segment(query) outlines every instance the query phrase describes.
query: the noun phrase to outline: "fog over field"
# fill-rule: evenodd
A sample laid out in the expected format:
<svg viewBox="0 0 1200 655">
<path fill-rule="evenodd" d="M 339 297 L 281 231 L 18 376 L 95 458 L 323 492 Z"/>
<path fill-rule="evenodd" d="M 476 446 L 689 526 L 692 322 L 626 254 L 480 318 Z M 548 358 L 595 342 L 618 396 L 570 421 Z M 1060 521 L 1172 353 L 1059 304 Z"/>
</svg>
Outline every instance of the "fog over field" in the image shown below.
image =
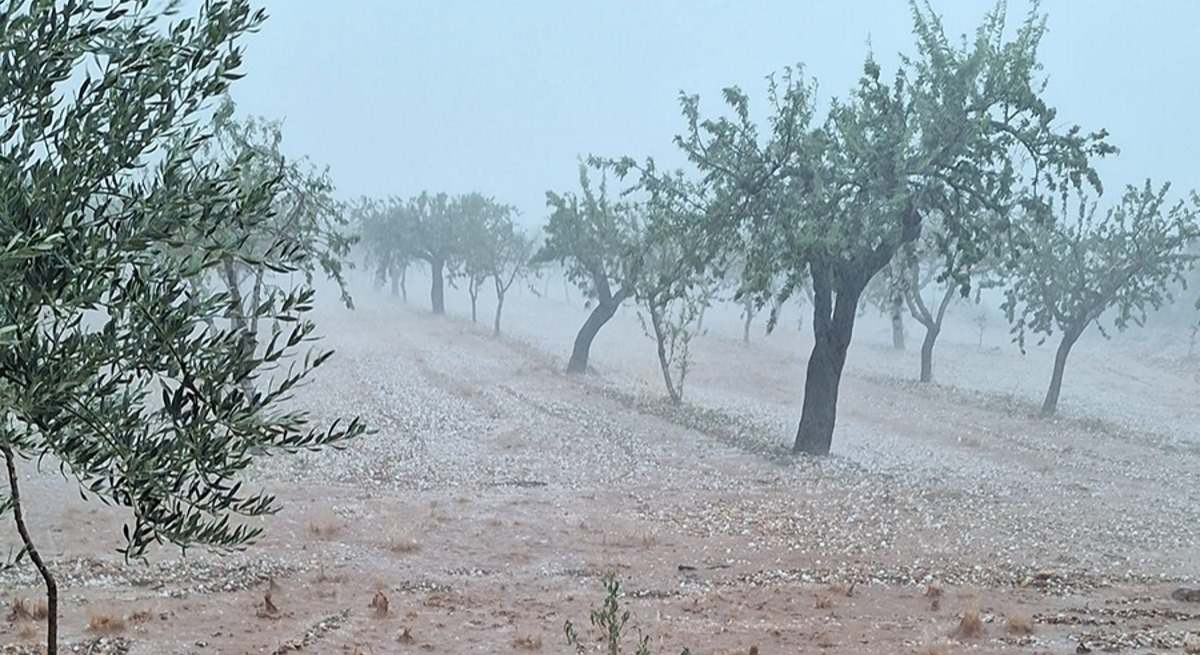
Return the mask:
<svg viewBox="0 0 1200 655">
<path fill-rule="evenodd" d="M 1190 2 L 511 2 L 204 0 L 24 1 L 0 5 L 0 469 L 0 655 L 269 653 L 882 654 L 1200 653 L 1200 130 L 1197 126 L 1200 6 Z"/>
</svg>

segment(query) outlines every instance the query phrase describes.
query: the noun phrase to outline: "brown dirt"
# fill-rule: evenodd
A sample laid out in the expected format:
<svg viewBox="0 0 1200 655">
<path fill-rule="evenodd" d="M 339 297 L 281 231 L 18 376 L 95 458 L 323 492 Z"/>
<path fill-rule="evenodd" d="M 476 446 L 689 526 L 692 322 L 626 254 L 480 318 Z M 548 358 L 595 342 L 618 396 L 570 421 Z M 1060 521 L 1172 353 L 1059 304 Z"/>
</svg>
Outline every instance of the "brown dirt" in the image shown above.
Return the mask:
<svg viewBox="0 0 1200 655">
<path fill-rule="evenodd" d="M 938 354 L 947 361 L 946 386 L 921 387 L 901 380 L 914 356 L 886 352 L 865 329 L 843 388 L 836 456 L 822 462 L 773 456 L 795 426 L 805 348 L 801 335 L 776 336 L 742 347 L 733 317 L 700 341 L 689 395 L 699 407 L 673 414 L 657 402 L 653 360 L 630 312 L 605 329 L 593 355 L 601 371 L 583 378 L 562 376 L 559 359 L 583 310 L 526 296 L 505 307 L 514 337 L 498 341 L 458 318 L 439 319 L 368 296 L 354 314 L 330 311 L 319 321 L 339 353 L 298 400 L 322 417 L 359 413 L 380 430 L 341 452 L 270 458 L 253 475 L 286 502 L 286 509 L 268 520 L 265 540 L 236 556 L 160 551 L 149 564 L 123 564 L 115 554 L 122 515 L 97 504 L 85 504 L 61 478 L 24 467 L 34 531 L 65 583 L 64 632 L 72 643 L 89 642 L 88 617 L 105 616 L 131 653 L 399 653 L 568 652 L 561 633 L 565 619 L 581 627 L 602 598 L 601 575 L 613 571 L 624 581 L 635 630 L 651 635 L 654 652 L 764 653 L 1066 653 L 1080 647 L 1180 652 L 1200 629 L 1200 606 L 1170 599 L 1171 591 L 1197 575 L 1200 455 L 1192 409 L 1175 389 L 1192 383 L 1191 372 L 1147 365 L 1133 344 L 1077 354 L 1081 371 L 1113 367 L 1167 393 L 1089 374 L 1066 394 L 1067 418 L 1046 422 L 1032 417 L 1034 384 L 1014 396 L 1005 380 L 1023 380 L 1029 362 L 948 340 Z M 1133 414 L 1111 417 L 1067 398 L 1140 392 Z M 38 597 L 29 571 L 0 573 L 0 599 Z M 0 642 L 15 653 L 29 643 L 28 621 L 0 622 Z M 979 634 L 956 634 L 968 612 L 977 612 Z M 14 536 L 0 531 L 0 552 L 6 552 Z"/>
</svg>

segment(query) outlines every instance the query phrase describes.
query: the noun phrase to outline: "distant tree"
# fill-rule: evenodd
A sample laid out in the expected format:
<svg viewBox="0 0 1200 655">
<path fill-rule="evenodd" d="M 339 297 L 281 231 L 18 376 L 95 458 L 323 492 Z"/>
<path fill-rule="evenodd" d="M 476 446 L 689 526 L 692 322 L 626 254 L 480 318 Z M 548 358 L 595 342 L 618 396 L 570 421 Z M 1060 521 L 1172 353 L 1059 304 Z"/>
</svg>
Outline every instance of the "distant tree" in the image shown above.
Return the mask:
<svg viewBox="0 0 1200 655">
<path fill-rule="evenodd" d="M 906 298 L 909 294 L 910 275 L 902 254 L 897 254 L 868 284 L 864 292 L 864 297 L 890 320 L 893 350 L 900 351 L 906 350 L 906 333 L 904 321 Z"/>
<path fill-rule="evenodd" d="M 885 82 L 875 60 L 867 58 L 860 83 L 845 100 L 834 101 L 823 124 L 814 126 L 813 88 L 789 73 L 770 82 L 768 131 L 763 135 L 750 116 L 748 96 L 735 87 L 723 92 L 732 115 L 702 120 L 696 96 L 682 98 L 687 130 L 677 140 L 704 180 L 712 209 L 707 223 L 713 242 L 735 244 L 739 231 L 748 231 L 753 289 L 763 293 L 772 279 L 784 279 L 782 294 L 791 294 L 805 276 L 812 282 L 814 346 L 807 368 L 802 414 L 793 449 L 799 453 L 828 454 L 832 441 L 840 380 L 853 331 L 858 304 L 869 280 L 888 265 L 903 245 L 919 238 L 926 215 L 947 209 L 945 250 L 951 279 L 957 281 L 985 251 L 1003 247 L 1011 211 L 1018 206 L 1034 207 L 1057 185 L 1099 184 L 1088 158 L 1112 152 L 1104 133 L 1086 134 L 1076 127 L 1058 131 L 1061 120 L 1043 98 L 1036 51 L 1044 31 L 1044 19 L 1032 14 L 1007 41 L 1003 10 L 991 12 L 972 41 L 959 46 L 946 36 L 939 18 L 926 8 L 913 5 L 917 54 L 904 59 L 892 83 Z"/>
<path fill-rule="evenodd" d="M 288 406 L 288 396 L 329 354 L 297 356 L 299 347 L 312 338 L 311 289 L 295 289 L 248 309 L 247 320 L 278 320 L 291 327 L 258 349 L 248 348 L 239 329 L 214 327 L 230 306 L 229 294 L 194 287 L 194 279 L 219 273 L 228 256 L 250 265 L 234 234 L 272 221 L 271 211 L 290 191 L 276 179 L 248 181 L 236 167 L 195 166 L 197 152 L 212 134 L 199 130 L 211 105 L 240 74 L 242 36 L 260 26 L 264 15 L 241 0 L 206 4 L 198 15 L 187 20 L 143 0 L 114 0 L 101 6 L 90 2 L 21 2 L 0 4 L 0 53 L 0 123 L 5 134 L 0 150 L 0 392 L 0 448 L 7 485 L 0 497 L 0 513 L 12 515 L 22 546 L 18 559 L 31 561 L 45 583 L 48 609 L 46 653 L 58 653 L 58 587 L 51 567 L 31 538 L 28 489 L 21 489 L 17 460 L 44 462 L 78 483 L 81 495 L 127 509 L 122 554 L 139 559 L 153 543 L 235 549 L 257 537 L 262 527 L 240 519 L 274 512 L 276 499 L 264 491 L 247 491 L 245 473 L 255 452 L 317 448 L 363 432 L 359 421 L 313 430 L 306 414 Z M 287 361 L 293 367 L 262 390 L 247 394 L 242 383 Z M 302 270 L 303 262 L 284 257 L 272 262 L 285 272 Z"/>
<path fill-rule="evenodd" d="M 501 265 L 499 261 L 503 239 L 512 235 L 511 221 L 515 209 L 478 194 L 469 194 L 454 199 L 459 221 L 459 255 L 461 274 L 466 281 L 471 304 L 472 323 L 477 322 L 477 304 L 479 295 L 488 278 L 492 277 Z"/>
<path fill-rule="evenodd" d="M 447 274 L 453 274 L 461 256 L 463 226 L 461 207 L 456 199 L 444 193 L 432 194 L 423 192 L 406 203 L 412 233 L 413 254 L 428 264 L 431 277 L 430 295 L 432 312 L 438 315 L 445 314 L 445 278 Z"/>
<path fill-rule="evenodd" d="M 493 334 L 498 337 L 501 332 L 501 317 L 507 293 L 515 282 L 531 274 L 531 262 L 535 252 L 535 243 L 532 237 L 527 234 L 510 220 L 504 220 L 494 226 L 495 242 L 495 252 L 490 273 L 494 286 L 497 301 L 493 329 Z"/>
<path fill-rule="evenodd" d="M 1183 200 L 1169 205 L 1166 196 L 1170 185 L 1155 188 L 1148 182 L 1141 188 L 1129 187 L 1117 205 L 1098 216 L 1096 203 L 1081 197 L 1075 215 L 1067 215 L 1067 201 L 1063 198 L 1061 219 L 1056 222 L 1030 222 L 1023 254 L 1015 260 L 1003 307 L 1013 327 L 1015 338 L 1023 350 L 1027 333 L 1043 334 L 1043 341 L 1057 330 L 1062 333 L 1055 359 L 1051 381 L 1042 406 L 1042 414 L 1048 416 L 1056 412 L 1069 351 L 1092 323 L 1107 337 L 1099 318 L 1112 309 L 1112 326 L 1121 331 L 1130 323 L 1143 324 L 1148 307 L 1157 309 L 1170 298 L 1169 287 L 1195 266 L 1196 258 L 1185 249 L 1200 237 L 1200 198 L 1193 194 L 1190 208 Z"/>
<path fill-rule="evenodd" d="M 636 207 L 630 203 L 610 200 L 607 194 L 607 177 L 604 169 L 600 166 L 601 180 L 598 188 L 592 188 L 588 164 L 581 164 L 579 170 L 580 191 L 563 193 L 547 192 L 547 204 L 551 212 L 545 230 L 545 241 L 535 258 L 536 263 L 560 262 L 567 278 L 582 290 L 595 305 L 576 337 L 567 369 L 569 373 L 582 373 L 587 371 L 591 344 L 601 328 L 611 319 L 623 301 L 632 296 L 641 266 L 643 226 Z"/>
<path fill-rule="evenodd" d="M 390 283 L 391 295 L 400 297 L 407 303 L 406 273 L 413 261 L 413 242 L 415 231 L 411 216 L 403 201 L 393 198 L 383 200 L 363 198 L 354 206 L 354 213 L 357 217 L 359 234 L 367 265 L 374 269 L 376 281 L 381 284 Z"/>
<path fill-rule="evenodd" d="M 315 274 L 319 271 L 339 286 L 343 304 L 354 307 L 345 282 L 343 267 L 357 236 L 351 234 L 347 212 L 332 198 L 333 186 L 328 170 L 317 170 L 304 159 L 289 162 L 280 151 L 282 140 L 281 123 L 252 117 L 240 121 L 234 118 L 235 104 L 226 96 L 214 113 L 212 123 L 213 137 L 205 141 L 197 153 L 197 164 L 236 171 L 241 185 L 249 189 L 273 181 L 278 190 L 268 213 L 260 220 L 232 224 L 227 228 L 238 245 L 238 251 L 227 253 L 221 264 L 219 278 L 230 298 L 227 317 L 249 343 L 258 344 L 258 315 L 252 310 L 268 300 L 284 295 L 292 286 L 290 272 L 302 274 L 305 284 L 311 285 Z M 285 268 L 290 269 L 287 278 L 278 275 Z"/>
</svg>

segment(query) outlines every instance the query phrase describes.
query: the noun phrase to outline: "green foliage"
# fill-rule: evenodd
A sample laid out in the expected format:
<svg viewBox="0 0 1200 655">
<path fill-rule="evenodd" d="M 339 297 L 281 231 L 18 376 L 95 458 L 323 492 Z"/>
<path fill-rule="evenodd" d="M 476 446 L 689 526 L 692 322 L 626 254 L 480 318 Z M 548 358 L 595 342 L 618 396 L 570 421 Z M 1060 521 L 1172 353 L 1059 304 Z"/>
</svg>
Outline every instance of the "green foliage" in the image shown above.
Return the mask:
<svg viewBox="0 0 1200 655">
<path fill-rule="evenodd" d="M 1193 193 L 1189 203 L 1182 200 L 1170 204 L 1167 199 L 1169 184 L 1154 188 L 1148 180 L 1142 188 L 1128 187 L 1117 205 L 1098 215 L 1097 203 L 1080 196 L 1073 215 L 1068 214 L 1067 198 L 1063 198 L 1060 217 L 1054 222 L 1030 222 L 1025 228 L 1023 254 L 1013 262 L 1003 307 L 1012 326 L 1014 337 L 1023 349 L 1028 332 L 1046 337 L 1060 330 L 1071 343 L 1093 322 L 1104 332 L 1100 317 L 1112 309 L 1112 326 L 1122 331 L 1131 323 L 1142 325 L 1148 308 L 1158 308 L 1170 299 L 1170 285 L 1184 282 L 1184 274 L 1194 268 L 1197 257 L 1186 249 L 1200 238 L 1200 198 Z"/>
<path fill-rule="evenodd" d="M 604 576 L 603 583 L 606 595 L 600 609 L 592 611 L 590 615 L 591 627 L 600 632 L 605 654 L 610 655 L 620 655 L 623 651 L 623 644 L 625 640 L 631 615 L 629 611 L 621 609 L 620 600 L 622 595 L 620 582 L 613 574 Z M 572 622 L 568 620 L 563 626 L 568 645 L 574 647 L 577 653 L 581 655 L 587 652 L 586 646 L 582 643 Z M 650 637 L 640 633 L 635 642 L 634 655 L 650 655 L 649 643 Z M 680 655 L 690 655 L 690 651 L 685 648 Z"/>
<path fill-rule="evenodd" d="M 545 242 L 534 258 L 534 264 L 558 262 L 563 266 L 566 277 L 589 297 L 603 304 L 618 303 L 632 294 L 641 269 L 645 228 L 640 210 L 633 202 L 609 199 L 607 187 L 607 166 L 582 164 L 579 168 L 580 192 L 547 193 L 547 204 L 551 211 L 545 230 Z M 602 176 L 598 187 L 593 188 L 589 170 L 598 170 Z"/>
<path fill-rule="evenodd" d="M 236 246 L 238 264 L 228 259 L 220 277 L 232 297 L 242 300 L 237 313 L 242 316 L 250 315 L 249 308 L 284 293 L 290 285 L 291 272 L 301 273 L 306 284 L 312 285 L 315 273 L 320 272 L 337 284 L 346 307 L 354 307 L 343 275 L 344 261 L 358 237 L 350 233 L 347 212 L 332 197 L 334 188 L 328 169 L 318 170 L 305 159 L 290 161 L 281 152 L 282 122 L 253 117 L 240 120 L 234 118 L 235 106 L 227 96 L 213 113 L 211 138 L 205 140 L 196 153 L 197 166 L 233 171 L 242 189 L 271 184 L 277 189 L 266 215 L 252 223 L 242 222 L 228 226 L 225 241 Z M 241 288 L 246 278 L 253 279 L 252 292 L 244 298 Z M 287 277 L 280 275 L 287 268 Z"/>
<path fill-rule="evenodd" d="M 230 243 L 229 236 L 263 229 L 289 191 L 276 176 L 258 177 L 250 157 L 222 166 L 197 161 L 211 134 L 196 130 L 200 112 L 240 75 L 240 38 L 264 20 L 242 0 L 205 4 L 195 19 L 168 18 L 141 0 L 107 2 L 11 3 L 0 9 L 0 40 L 5 59 L 0 78 L 0 241 L 0 331 L 0 451 L 53 464 L 79 483 L 81 494 L 129 509 L 121 553 L 140 558 L 153 542 L 235 549 L 258 535 L 261 528 L 240 519 L 274 512 L 275 497 L 246 487 L 241 476 L 256 451 L 291 451 L 333 445 L 364 432 L 359 420 L 314 428 L 306 414 L 288 407 L 289 394 L 331 354 L 300 350 L 314 339 L 311 290 L 299 287 L 245 310 L 286 327 L 260 349 L 247 348 L 238 329 L 218 329 L 210 321 L 229 312 L 230 294 L 194 288 L 192 281 L 214 273 L 229 257 L 246 266 L 258 263 Z M 245 382 L 273 369 L 279 373 L 260 391 L 246 392 Z M 302 270 L 293 258 L 280 256 L 270 264 L 282 273 Z M 263 251 L 287 253 L 294 245 L 271 242 Z"/>
</svg>

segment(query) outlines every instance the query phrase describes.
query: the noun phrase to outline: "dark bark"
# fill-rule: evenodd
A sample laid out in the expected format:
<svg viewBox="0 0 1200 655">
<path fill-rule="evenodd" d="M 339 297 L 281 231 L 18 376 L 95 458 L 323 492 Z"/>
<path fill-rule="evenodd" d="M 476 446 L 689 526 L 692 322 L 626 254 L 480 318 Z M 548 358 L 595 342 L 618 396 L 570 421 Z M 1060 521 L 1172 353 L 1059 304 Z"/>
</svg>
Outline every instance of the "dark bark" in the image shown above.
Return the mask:
<svg viewBox="0 0 1200 655">
<path fill-rule="evenodd" d="M 921 349 L 921 364 L 920 381 L 924 383 L 932 382 L 933 376 L 933 351 L 942 326 L 945 314 L 955 292 L 954 285 L 948 284 L 935 313 L 931 312 L 923 300 L 918 290 L 914 289 L 909 292 L 906 297 L 910 312 L 915 319 L 924 326 L 926 330 Z"/>
<path fill-rule="evenodd" d="M 582 373 L 587 371 L 591 344 L 599 331 L 614 315 L 627 294 L 623 289 L 606 301 L 602 300 L 598 302 L 579 331 L 573 345 L 573 350 L 567 368 L 567 373 Z"/>
<path fill-rule="evenodd" d="M 505 296 L 504 292 L 497 292 L 497 303 L 494 320 L 494 325 L 493 336 L 499 336 L 501 332 L 500 325 L 501 327 L 501 316 L 503 308 Z"/>
<path fill-rule="evenodd" d="M 444 260 L 440 258 L 434 258 L 429 260 L 431 271 L 431 300 L 432 312 L 436 315 L 443 315 L 445 312 L 444 297 L 444 277 L 443 273 L 445 264 Z"/>
<path fill-rule="evenodd" d="M 1056 412 L 1059 398 L 1067 359 L 1071 349 L 1083 331 L 1083 327 L 1074 327 L 1065 332 L 1057 350 L 1051 380 L 1041 411 L 1042 416 L 1053 416 Z"/>
<path fill-rule="evenodd" d="M 832 266 L 815 264 L 811 268 L 814 294 L 813 303 L 813 326 L 815 342 L 807 367 L 802 414 L 793 448 L 793 452 L 827 456 L 831 449 L 840 381 L 852 335 L 858 302 L 865 284 L 861 276 L 845 274 L 837 276 L 836 299 Z"/>
<path fill-rule="evenodd" d="M 58 621 L 58 593 L 57 584 L 53 574 L 42 558 L 32 539 L 25 521 L 15 465 L 15 459 L 12 449 L 7 446 L 0 447 L 4 455 L 9 483 L 9 500 L 18 532 L 26 553 L 42 577 L 46 591 L 47 609 L 47 655 L 56 655 L 58 651 L 57 647 Z"/>
<path fill-rule="evenodd" d="M 926 326 L 926 332 L 922 343 L 921 352 L 921 360 L 920 381 L 924 383 L 932 382 L 932 361 L 934 346 L 941 329 Z"/>
</svg>

